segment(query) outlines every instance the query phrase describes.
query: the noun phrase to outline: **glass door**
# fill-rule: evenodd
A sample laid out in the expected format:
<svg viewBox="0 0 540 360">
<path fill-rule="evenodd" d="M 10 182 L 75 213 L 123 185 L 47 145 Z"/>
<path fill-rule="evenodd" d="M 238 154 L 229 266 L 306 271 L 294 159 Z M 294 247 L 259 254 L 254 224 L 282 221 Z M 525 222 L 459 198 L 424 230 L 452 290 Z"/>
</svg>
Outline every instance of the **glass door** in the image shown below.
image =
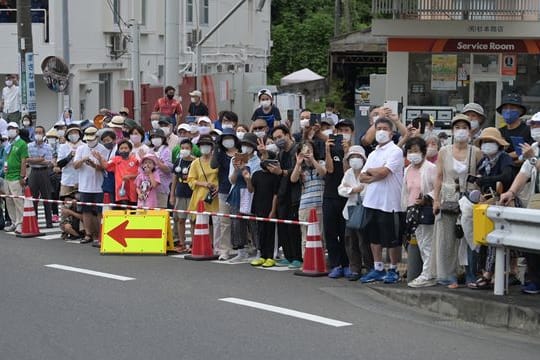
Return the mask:
<svg viewBox="0 0 540 360">
<path fill-rule="evenodd" d="M 501 121 L 501 117 L 497 114 L 496 109 L 501 101 L 503 89 L 503 82 L 501 78 L 478 78 L 472 80 L 472 85 L 470 88 L 470 101 L 480 104 L 484 109 L 486 116 L 486 121 L 483 127 L 492 126 L 500 127 L 502 125 Z M 504 85 L 508 84 L 505 80 Z"/>
</svg>

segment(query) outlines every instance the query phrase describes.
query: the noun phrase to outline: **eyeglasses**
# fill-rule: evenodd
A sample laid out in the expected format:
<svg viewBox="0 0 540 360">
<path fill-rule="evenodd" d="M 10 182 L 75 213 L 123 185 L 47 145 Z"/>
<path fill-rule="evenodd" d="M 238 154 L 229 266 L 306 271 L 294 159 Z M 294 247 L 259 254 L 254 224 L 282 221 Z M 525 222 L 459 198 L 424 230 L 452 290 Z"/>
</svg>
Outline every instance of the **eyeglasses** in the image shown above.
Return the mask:
<svg viewBox="0 0 540 360">
<path fill-rule="evenodd" d="M 267 127 L 264 126 L 262 127 L 255 127 L 254 126 L 253 131 L 258 131 L 263 130 Z"/>
</svg>

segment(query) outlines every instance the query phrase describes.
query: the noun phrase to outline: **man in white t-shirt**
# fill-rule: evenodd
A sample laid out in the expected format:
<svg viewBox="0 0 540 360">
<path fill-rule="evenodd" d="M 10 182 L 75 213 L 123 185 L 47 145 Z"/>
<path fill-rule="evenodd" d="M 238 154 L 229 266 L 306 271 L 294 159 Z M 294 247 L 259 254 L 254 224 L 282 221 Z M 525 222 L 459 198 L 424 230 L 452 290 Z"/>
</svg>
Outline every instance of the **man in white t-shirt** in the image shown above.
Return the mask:
<svg viewBox="0 0 540 360">
<path fill-rule="evenodd" d="M 97 135 L 98 129 L 92 126 L 85 129 L 83 139 L 86 143 L 77 148 L 73 162 L 74 169 L 78 171 L 78 187 L 81 202 L 99 203 L 103 203 L 103 192 L 102 188 L 104 171 L 95 155 L 97 153 L 101 154 L 101 158 L 107 158 L 109 151 L 103 145 L 99 143 Z M 81 244 L 88 243 L 94 241 L 94 245 L 100 244 L 98 239 L 101 220 L 102 207 L 91 205 L 83 205 L 81 209 L 86 236 L 81 240 Z"/>
<path fill-rule="evenodd" d="M 378 144 L 377 148 L 371 152 L 361 173 L 360 182 L 369 184 L 364 195 L 363 203 L 366 213 L 367 222 L 364 231 L 366 239 L 370 242 L 374 260 L 374 268 L 367 274 L 360 279 L 362 283 L 381 281 L 385 283 L 396 283 L 399 279 L 397 268 L 402 242 L 401 236 L 402 232 L 401 193 L 402 189 L 404 162 L 403 151 L 392 142 L 393 126 L 394 121 L 384 116 L 375 121 L 375 137 Z M 382 248 L 387 248 L 391 263 L 386 273 L 382 259 Z"/>
<path fill-rule="evenodd" d="M 4 114 L 5 118 L 7 122 L 14 122 L 20 124 L 21 115 L 20 111 L 21 101 L 20 91 L 19 87 L 15 83 L 16 79 L 14 75 L 7 75 L 5 82 L 5 86 L 2 91 L 1 108 Z"/>
</svg>

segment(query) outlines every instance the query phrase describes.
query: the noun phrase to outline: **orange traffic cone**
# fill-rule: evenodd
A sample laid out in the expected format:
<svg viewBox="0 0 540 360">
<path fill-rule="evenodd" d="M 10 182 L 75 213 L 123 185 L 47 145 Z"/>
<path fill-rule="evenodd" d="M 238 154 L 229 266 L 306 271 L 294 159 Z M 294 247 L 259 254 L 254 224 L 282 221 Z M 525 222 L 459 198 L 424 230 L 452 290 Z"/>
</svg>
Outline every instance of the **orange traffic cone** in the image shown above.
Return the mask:
<svg viewBox="0 0 540 360">
<path fill-rule="evenodd" d="M 192 244 L 192 251 L 191 255 L 187 255 L 183 258 L 190 260 L 215 260 L 219 257 L 213 253 L 212 242 L 210 238 L 209 231 L 209 220 L 208 215 L 201 214 L 205 211 L 203 201 L 199 201 L 197 210 L 198 214 L 196 216 L 195 226 Z"/>
<path fill-rule="evenodd" d="M 327 275 L 325 259 L 321 236 L 316 211 L 315 209 L 311 209 L 308 221 L 310 224 L 308 225 L 305 252 L 304 256 L 303 269 L 295 271 L 295 275 L 312 277 L 325 276 Z"/>
<path fill-rule="evenodd" d="M 103 200 L 103 204 L 110 204 L 111 202 L 111 200 L 110 193 L 106 192 L 104 192 Z M 102 211 L 103 212 L 110 210 L 111 210 L 111 207 L 109 206 L 103 206 Z"/>
<path fill-rule="evenodd" d="M 37 218 L 34 209 L 33 203 L 31 199 L 32 195 L 30 190 L 28 186 L 25 189 L 24 209 L 22 225 L 21 230 L 21 234 L 17 234 L 16 237 L 27 238 L 34 237 L 44 235 L 40 231 L 38 225 Z"/>
</svg>

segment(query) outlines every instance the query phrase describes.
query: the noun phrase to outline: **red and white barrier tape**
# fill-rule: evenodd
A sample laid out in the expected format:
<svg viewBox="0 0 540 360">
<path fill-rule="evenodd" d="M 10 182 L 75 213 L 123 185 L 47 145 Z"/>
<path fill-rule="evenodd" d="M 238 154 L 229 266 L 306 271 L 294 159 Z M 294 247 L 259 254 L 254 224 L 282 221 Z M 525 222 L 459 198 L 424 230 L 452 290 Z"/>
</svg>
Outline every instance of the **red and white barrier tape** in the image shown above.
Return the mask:
<svg viewBox="0 0 540 360">
<path fill-rule="evenodd" d="M 245 215 L 237 215 L 214 212 L 201 212 L 185 210 L 179 210 L 163 208 L 137 207 L 139 206 L 118 204 L 110 203 L 111 204 L 76 201 L 76 204 L 88 206 L 109 207 L 138 210 L 163 210 L 174 213 L 179 213 L 197 215 L 205 215 L 247 220 L 269 222 L 296 225 L 309 225 L 314 223 L 303 221 L 268 218 Z M 0 198 L 12 198 L 33 201 L 62 204 L 65 202 L 61 200 L 45 199 L 28 197 L 23 196 L 0 194 Z"/>
</svg>

